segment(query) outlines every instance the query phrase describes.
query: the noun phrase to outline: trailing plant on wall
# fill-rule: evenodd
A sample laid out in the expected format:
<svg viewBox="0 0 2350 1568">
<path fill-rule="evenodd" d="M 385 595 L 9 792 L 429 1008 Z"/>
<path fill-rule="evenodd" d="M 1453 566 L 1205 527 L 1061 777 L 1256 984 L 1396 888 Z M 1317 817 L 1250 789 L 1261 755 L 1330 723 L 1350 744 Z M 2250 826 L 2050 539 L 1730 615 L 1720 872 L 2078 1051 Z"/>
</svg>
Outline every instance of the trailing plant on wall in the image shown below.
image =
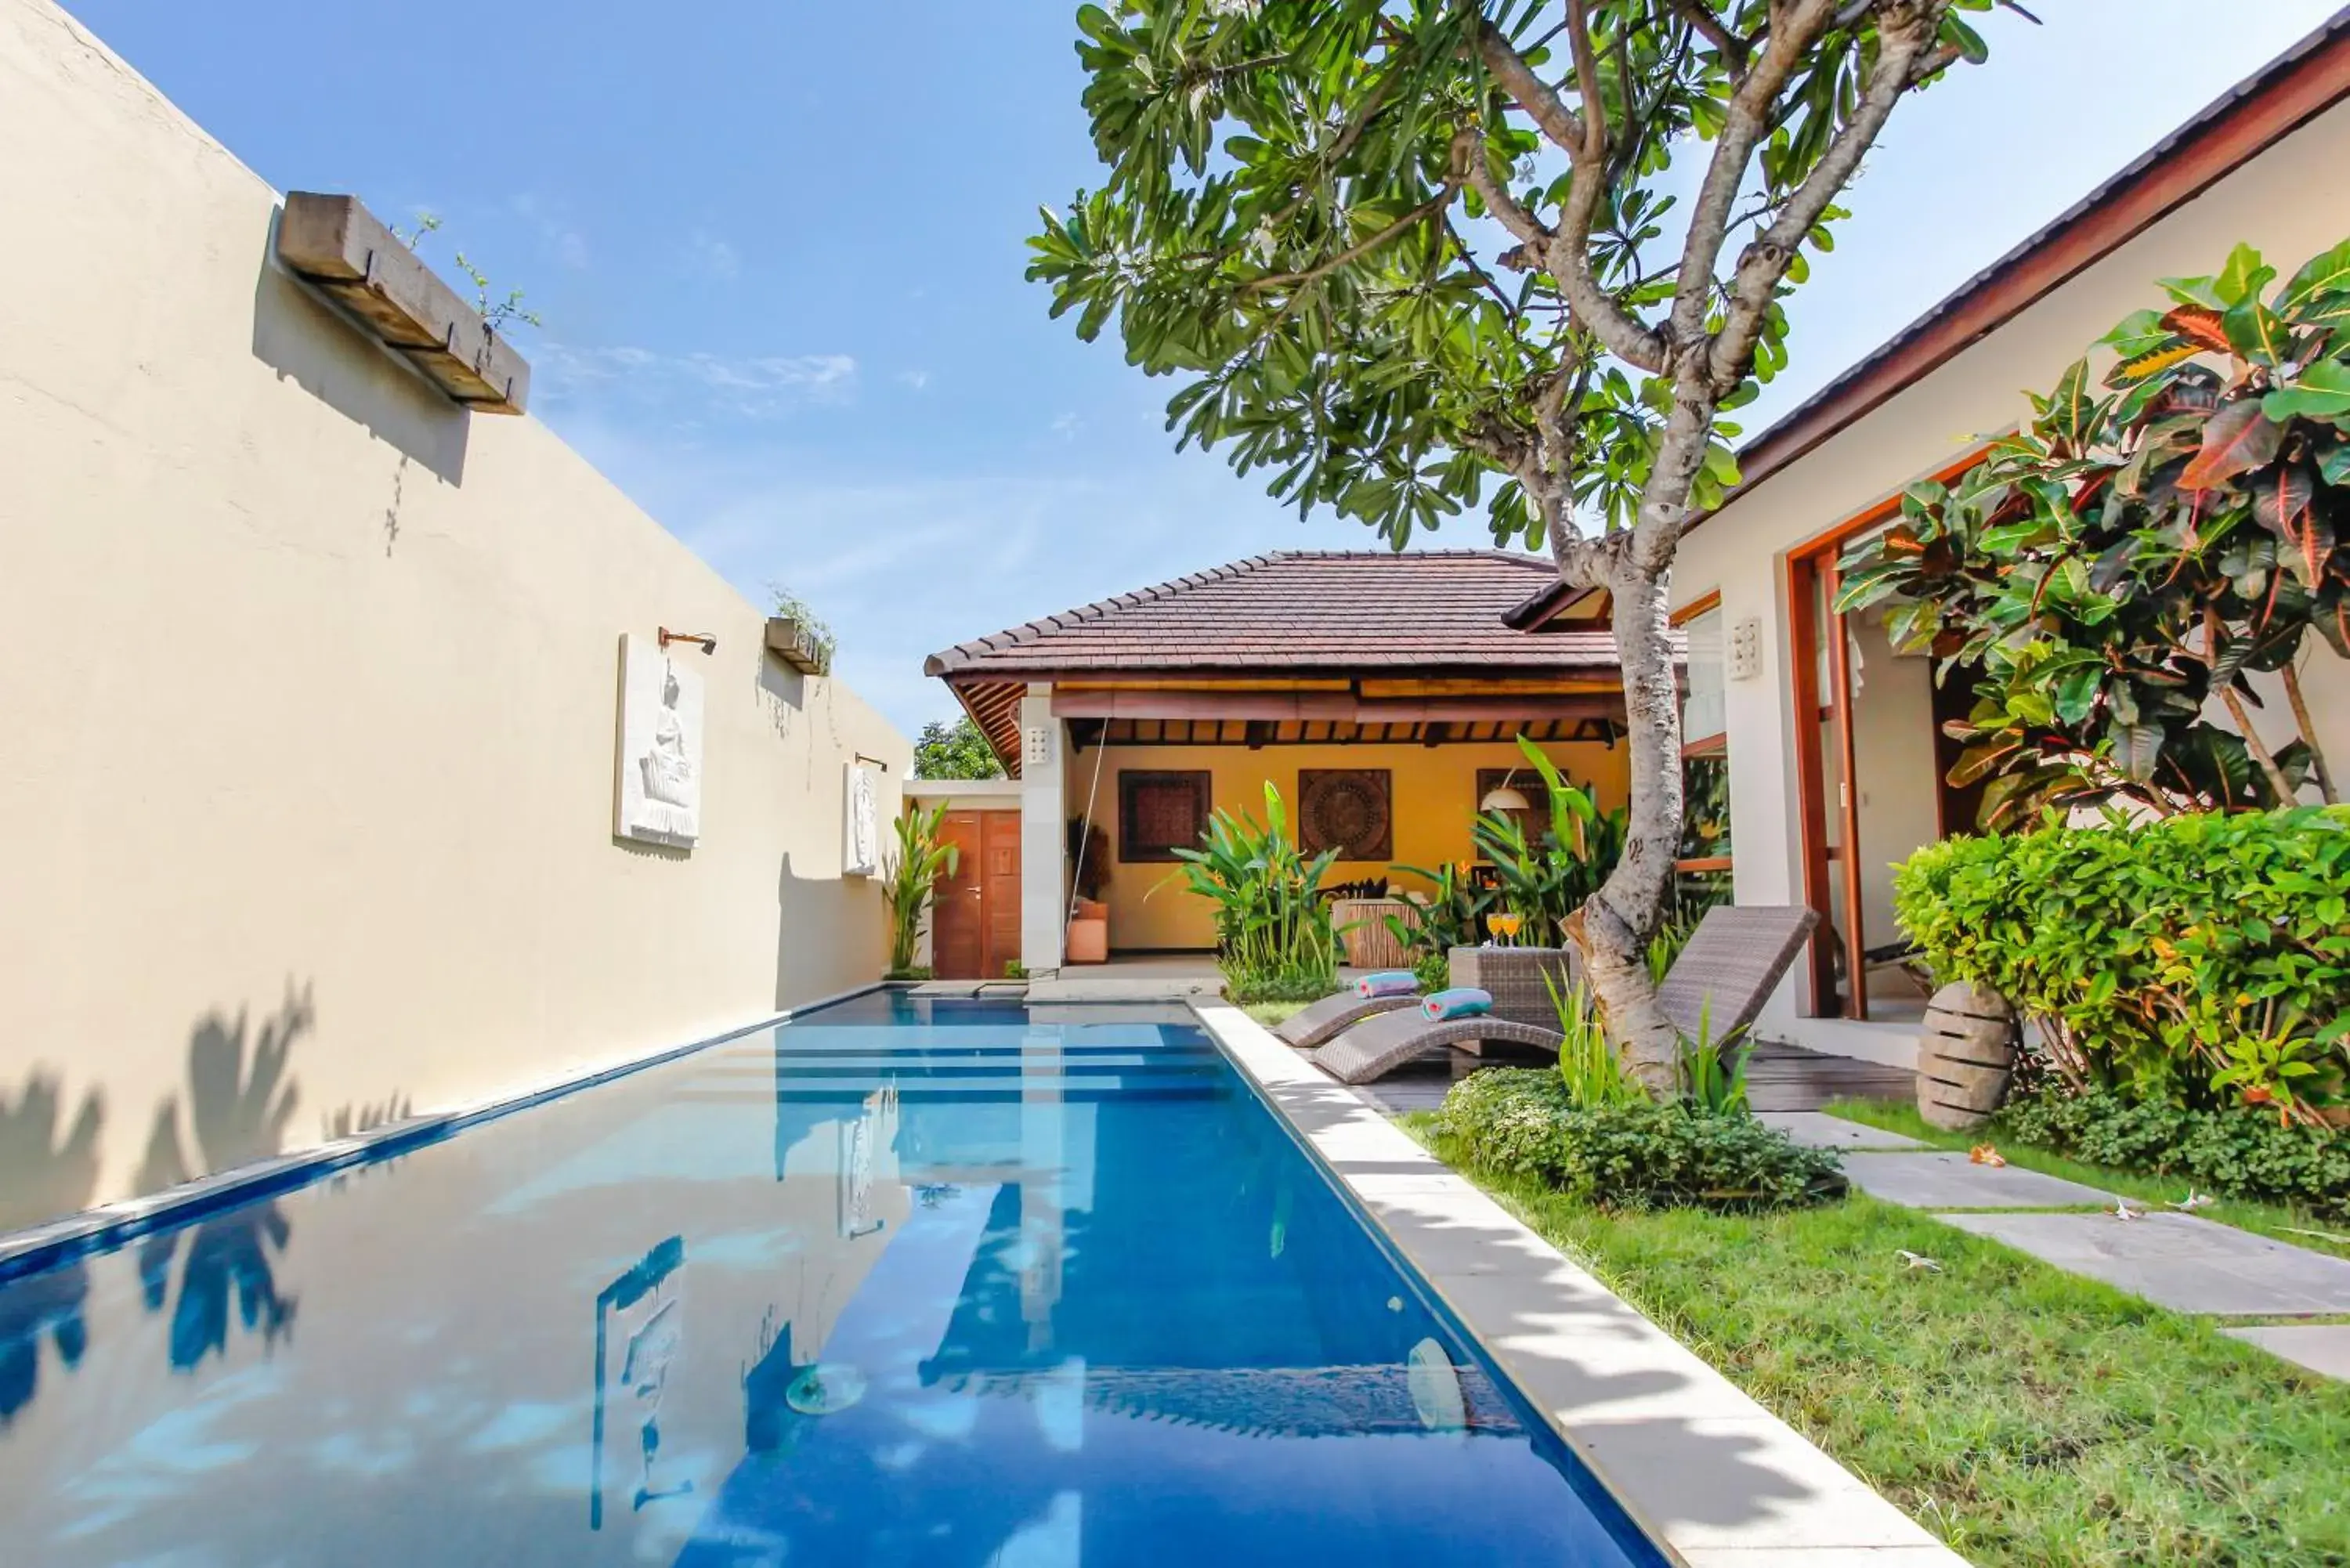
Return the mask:
<svg viewBox="0 0 2350 1568">
<path fill-rule="evenodd" d="M 773 615 L 794 622 L 814 655 L 818 671 L 829 673 L 837 646 L 837 637 L 827 621 L 815 612 L 807 602 L 784 584 L 779 582 L 768 585 L 774 598 Z"/>
<path fill-rule="evenodd" d="M 2164 280 L 2169 308 L 2137 311 L 2100 341 L 2118 357 L 2098 389 L 2085 359 L 2071 366 L 2048 397 L 2033 397 L 2034 419 L 1951 485 L 1918 484 L 1903 496 L 1900 524 L 1847 553 L 1839 608 L 1885 605 L 1887 635 L 1899 649 L 1935 652 L 1939 679 L 1970 680 L 1977 701 L 1954 733 L 1966 742 L 1950 782 L 1985 780 L 1984 821 L 2022 821 L 2042 806 L 2122 799 L 2154 813 L 2261 808 L 2292 802 L 2309 783 L 2329 802 L 2339 798 L 2303 701 L 2297 667 L 2311 629 L 2350 658 L 2350 255 L 2347 240 L 2282 282 L 2256 252 L 2240 244 L 2218 275 Z M 2274 674 L 2298 736 L 2272 750 L 2254 729 L 2255 674 Z M 2206 715 L 2213 701 L 2230 718 L 2224 727 Z"/>
<path fill-rule="evenodd" d="M 1211 814 L 1200 847 L 1174 850 L 1182 866 L 1173 877 L 1214 907 L 1220 965 L 1234 1001 L 1314 1000 L 1336 989 L 1338 943 L 1321 883 L 1337 857 L 1335 849 L 1306 857 L 1290 835 L 1285 807 L 1274 784 L 1264 785 L 1265 821 L 1220 809 Z"/>
<path fill-rule="evenodd" d="M 914 969 L 914 956 L 939 880 L 955 874 L 959 865 L 959 846 L 941 841 L 941 831 L 947 807 L 944 803 L 928 809 L 911 809 L 899 815 L 894 824 L 895 844 L 884 857 L 884 893 L 891 921 L 889 978 L 911 978 Z"/>
<path fill-rule="evenodd" d="M 501 332 L 512 322 L 520 322 L 536 328 L 544 326 L 542 318 L 535 312 L 522 306 L 525 293 L 518 288 L 509 290 L 503 298 L 494 299 L 490 278 L 460 250 L 454 253 L 454 265 L 476 288 L 476 307 L 485 326 L 494 333 Z M 412 252 L 417 251 L 425 238 L 443 226 L 442 217 L 428 211 L 420 213 L 415 227 L 405 232 L 396 224 L 387 225 L 391 234 Z"/>
<path fill-rule="evenodd" d="M 2035 1020 L 2058 1073 L 2072 1088 L 2113 1087 L 2133 1097 L 2204 1107 L 2251 1103 L 2303 1120 L 2350 1097 L 2350 808 L 2306 806 L 2275 814 L 2208 814 L 2078 827 L 2050 822 L 2025 832 L 1951 838 L 1918 850 L 1897 869 L 1897 917 L 1941 980 L 1966 980 L 2001 992 Z"/>
<path fill-rule="evenodd" d="M 1498 885 L 1496 903 L 1519 919 L 1518 941 L 1527 945 L 1556 947 L 1568 944 L 1569 922 L 1610 875 L 1623 852 L 1629 821 L 1627 810 L 1601 813 L 1592 794 L 1568 783 L 1540 748 L 1522 734 L 1518 746 L 1543 780 L 1547 804 L 1546 821 L 1532 842 L 1515 815 L 1501 812 L 1481 814 L 1472 824 L 1471 836 L 1481 853 L 1494 866 Z"/>
</svg>

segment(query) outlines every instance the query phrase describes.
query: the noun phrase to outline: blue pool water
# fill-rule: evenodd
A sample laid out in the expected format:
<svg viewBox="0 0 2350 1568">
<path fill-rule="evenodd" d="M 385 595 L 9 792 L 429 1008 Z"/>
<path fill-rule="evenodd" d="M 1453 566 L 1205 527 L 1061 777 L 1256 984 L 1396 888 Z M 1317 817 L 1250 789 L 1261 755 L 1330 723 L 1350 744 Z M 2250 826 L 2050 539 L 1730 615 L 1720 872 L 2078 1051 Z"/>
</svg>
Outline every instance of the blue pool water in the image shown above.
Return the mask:
<svg viewBox="0 0 2350 1568">
<path fill-rule="evenodd" d="M 1477 1360 L 1197 1029 L 1170 1012 L 1095 1010 L 1091 1023 L 1048 1023 L 1016 1005 L 871 995 L 468 1130 L 448 1140 L 0 1286 L 0 1561 L 14 1565 L 681 1564 L 689 1568 L 1174 1564 L 1427 1568 L 1659 1563 L 1593 1482 Z"/>
</svg>

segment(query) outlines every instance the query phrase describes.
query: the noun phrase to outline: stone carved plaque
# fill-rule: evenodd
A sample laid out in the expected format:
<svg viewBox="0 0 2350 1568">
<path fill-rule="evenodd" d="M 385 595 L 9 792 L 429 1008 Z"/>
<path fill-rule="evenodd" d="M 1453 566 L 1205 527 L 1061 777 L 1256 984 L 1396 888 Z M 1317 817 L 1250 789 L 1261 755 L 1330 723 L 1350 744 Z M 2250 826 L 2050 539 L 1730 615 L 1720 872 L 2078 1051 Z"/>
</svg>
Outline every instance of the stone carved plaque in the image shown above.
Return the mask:
<svg viewBox="0 0 2350 1568">
<path fill-rule="evenodd" d="M 1385 769 L 1299 770 L 1298 819 L 1300 848 L 1312 855 L 1335 848 L 1343 861 L 1381 861 L 1392 856 L 1391 774 Z"/>
<path fill-rule="evenodd" d="M 690 848 L 697 842 L 703 779 L 704 689 L 701 673 L 652 641 L 624 633 L 621 641 L 621 682 L 615 834 L 620 837 Z"/>
<path fill-rule="evenodd" d="M 879 818 L 879 772 L 872 767 L 851 761 L 845 764 L 846 773 L 843 871 L 847 876 L 871 877 L 879 872 L 880 850 Z"/>
</svg>

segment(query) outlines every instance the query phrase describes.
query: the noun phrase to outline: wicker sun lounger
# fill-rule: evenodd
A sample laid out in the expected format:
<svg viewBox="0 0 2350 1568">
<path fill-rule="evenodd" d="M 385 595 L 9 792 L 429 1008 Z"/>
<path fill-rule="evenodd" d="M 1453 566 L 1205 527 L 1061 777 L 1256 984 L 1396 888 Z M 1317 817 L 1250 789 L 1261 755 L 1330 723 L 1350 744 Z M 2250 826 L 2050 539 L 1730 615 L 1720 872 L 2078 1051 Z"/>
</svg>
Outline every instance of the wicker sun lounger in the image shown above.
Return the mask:
<svg viewBox="0 0 2350 1568">
<path fill-rule="evenodd" d="M 1385 1014 L 1354 1025 L 1308 1059 L 1345 1084 L 1367 1083 L 1414 1060 L 1457 1047 L 1502 1044 L 1555 1049 L 1563 1038 L 1555 1026 L 1531 1019 L 1533 988 L 1540 992 L 1544 1018 L 1555 1020 L 1537 966 L 1565 963 L 1566 954 L 1541 950 L 1455 950 L 1452 976 L 1457 983 L 1480 984 L 1496 996 L 1493 1014 L 1432 1023 L 1416 1010 Z M 1693 1040 L 1702 1033 L 1717 1046 L 1731 1042 L 1748 1028 L 1818 921 L 1808 908 L 1722 906 L 1707 912 L 1660 987 L 1660 1002 L 1678 1030 Z"/>
<path fill-rule="evenodd" d="M 1720 906 L 1707 912 L 1663 981 L 1659 994 L 1665 1012 L 1684 1036 L 1696 1041 L 1702 1031 L 1717 1047 L 1732 1042 L 1749 1027 L 1818 923 L 1818 916 L 1808 908 L 1779 906 Z"/>
<path fill-rule="evenodd" d="M 1423 1057 L 1446 1055 L 1455 1048 L 1482 1048 L 1494 1044 L 1514 1045 L 1555 1054 L 1563 1040 L 1558 1030 L 1510 1021 L 1490 1013 L 1432 1023 L 1416 1009 L 1390 1012 L 1359 1023 L 1308 1058 L 1317 1067 L 1346 1084 L 1364 1084 Z"/>
<path fill-rule="evenodd" d="M 1274 1033 L 1284 1043 L 1303 1050 L 1319 1046 L 1361 1021 L 1403 1008 L 1416 1008 L 1422 999 L 1417 992 L 1366 998 L 1348 989 L 1314 1002 L 1279 1025 Z"/>
</svg>

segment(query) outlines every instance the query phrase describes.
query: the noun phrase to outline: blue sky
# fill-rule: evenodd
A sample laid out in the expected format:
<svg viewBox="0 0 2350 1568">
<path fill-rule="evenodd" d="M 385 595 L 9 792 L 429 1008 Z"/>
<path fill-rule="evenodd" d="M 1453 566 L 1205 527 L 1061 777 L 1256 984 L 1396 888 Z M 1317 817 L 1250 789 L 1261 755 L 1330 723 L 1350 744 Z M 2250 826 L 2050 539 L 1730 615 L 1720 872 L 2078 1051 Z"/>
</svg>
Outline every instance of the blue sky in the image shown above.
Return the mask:
<svg viewBox="0 0 2350 1568">
<path fill-rule="evenodd" d="M 1324 514 L 1304 524 L 1208 455 L 1173 452 L 1159 411 L 1169 387 L 1129 369 L 1113 344 L 1081 345 L 1021 275 L 1035 211 L 1095 179 L 1064 0 L 855 5 L 798 0 L 699 0 L 666 6 L 591 0 L 325 6 L 278 0 L 195 5 L 154 0 L 67 0 L 68 8 L 276 187 L 353 192 L 394 221 L 427 207 L 499 287 L 522 286 L 546 325 L 526 337 L 536 412 L 754 599 L 787 581 L 842 632 L 841 674 L 907 729 L 955 710 L 920 661 L 937 648 L 1069 606 L 1273 547 L 1371 547 L 1368 531 Z M 1832 376 L 2331 13 L 2334 0 L 2036 0 L 2037 29 L 2002 11 L 1986 26 L 1994 58 L 1903 106 L 1846 202 L 1856 213 L 1792 307 L 1794 365 L 1748 418 L 1752 429 Z M 1463 518 L 1430 542 L 1483 545 L 1482 529 Z"/>
</svg>

